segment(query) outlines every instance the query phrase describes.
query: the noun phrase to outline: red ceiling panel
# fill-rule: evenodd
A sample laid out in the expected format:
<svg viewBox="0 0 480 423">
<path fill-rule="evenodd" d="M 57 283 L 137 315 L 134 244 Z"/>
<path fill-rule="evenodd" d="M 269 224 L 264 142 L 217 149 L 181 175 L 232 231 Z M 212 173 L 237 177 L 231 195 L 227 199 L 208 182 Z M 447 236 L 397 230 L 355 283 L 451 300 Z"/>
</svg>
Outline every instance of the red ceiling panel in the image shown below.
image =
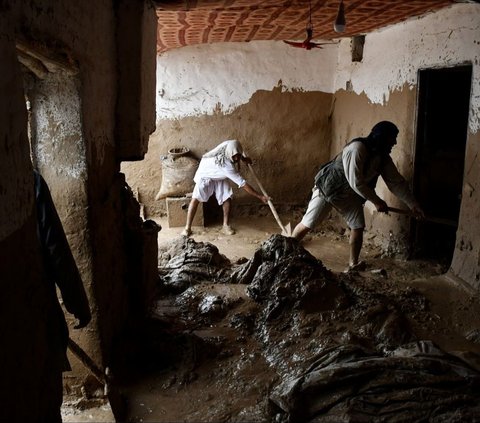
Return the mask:
<svg viewBox="0 0 480 423">
<path fill-rule="evenodd" d="M 333 26 L 340 0 L 206 0 L 193 0 L 175 1 L 154 1 L 157 11 L 158 21 L 157 42 L 158 52 L 190 45 L 206 43 L 235 41 L 303 39 L 311 13 L 314 39 L 321 40 L 364 34 L 383 27 L 432 12 L 451 5 L 456 0 L 344 0 L 346 20 L 346 31 L 341 34 L 334 33 Z"/>
</svg>

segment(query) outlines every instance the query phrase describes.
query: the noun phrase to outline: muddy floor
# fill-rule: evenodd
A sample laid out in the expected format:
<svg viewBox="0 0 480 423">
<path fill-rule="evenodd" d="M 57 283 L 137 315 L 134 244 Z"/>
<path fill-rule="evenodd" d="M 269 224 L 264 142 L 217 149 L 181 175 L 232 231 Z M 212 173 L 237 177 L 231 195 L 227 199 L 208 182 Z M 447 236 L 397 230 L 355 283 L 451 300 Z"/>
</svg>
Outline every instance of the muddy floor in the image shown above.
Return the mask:
<svg viewBox="0 0 480 423">
<path fill-rule="evenodd" d="M 119 391 L 124 414 L 123 422 L 229 422 L 436 421 L 478 421 L 480 382 L 480 303 L 478 295 L 467 291 L 460 281 L 448 276 L 444 265 L 427 261 L 399 261 L 387 257 L 366 238 L 361 258 L 367 262 L 366 271 L 343 274 L 348 258 L 348 236 L 340 231 L 328 230 L 315 233 L 300 244 L 281 237 L 274 219 L 268 216 L 254 219 L 240 218 L 233 223 L 238 233 L 232 236 L 222 235 L 220 227 L 196 228 L 190 241 L 180 235 L 182 228 L 169 228 L 165 218 L 156 221 L 163 227 L 158 236 L 160 286 L 149 320 L 130 332 L 127 350 L 121 352 L 125 370 Z M 105 402 L 82 407 L 82 399 L 67 398 L 63 410 L 64 421 L 115 421 L 109 404 Z"/>
<path fill-rule="evenodd" d="M 368 264 L 366 271 L 344 275 L 348 254 L 348 235 L 330 231 L 316 233 L 298 247 L 271 236 L 279 232 L 274 220 L 267 217 L 258 219 L 236 219 L 236 235 L 224 236 L 217 227 L 195 228 L 190 245 L 179 235 L 182 228 L 168 228 L 166 221 L 158 220 L 163 228 L 159 235 L 159 262 L 163 285 L 149 321 L 132 335 L 132 350 L 126 354 L 126 369 L 122 393 L 126 401 L 128 422 L 154 422 L 375 421 L 408 421 L 412 407 L 432 421 L 476 421 L 479 388 L 480 308 L 478 297 L 467 292 L 459 282 L 444 274 L 446 269 L 438 263 L 423 261 L 398 261 L 382 256 L 382 252 L 367 240 L 361 256 Z M 361 379 L 362 397 L 344 391 L 352 386 L 339 386 L 338 380 L 348 380 L 343 376 L 325 380 L 325 373 L 340 372 L 347 365 L 355 387 Z M 365 385 L 365 365 L 375 362 L 375 382 L 385 379 L 380 386 Z M 193 266 L 191 275 L 178 273 L 186 262 Z M 457 380 L 456 366 L 460 366 L 468 382 Z M 457 385 L 462 386 L 461 400 L 450 395 Z M 207 264 L 194 263 L 198 254 L 207 254 Z M 413 394 L 424 399 L 413 407 L 409 399 Z M 319 394 L 319 384 L 331 394 L 328 398 Z M 285 252 L 284 256 L 271 257 L 272 250 Z M 392 388 L 392 380 L 402 381 L 402 387 Z M 297 253 L 295 264 L 285 259 Z M 446 371 L 437 382 L 439 367 Z M 289 285 L 289 280 L 301 280 L 300 284 Z M 418 382 L 418 373 L 429 383 Z"/>
</svg>

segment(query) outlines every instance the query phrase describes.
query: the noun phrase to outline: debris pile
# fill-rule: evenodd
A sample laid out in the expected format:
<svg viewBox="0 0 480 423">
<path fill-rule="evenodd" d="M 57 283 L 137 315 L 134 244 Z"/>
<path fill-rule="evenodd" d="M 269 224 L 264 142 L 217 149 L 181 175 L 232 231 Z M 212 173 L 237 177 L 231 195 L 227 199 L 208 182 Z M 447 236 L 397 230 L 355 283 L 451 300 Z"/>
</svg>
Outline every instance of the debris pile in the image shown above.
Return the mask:
<svg viewBox="0 0 480 423">
<path fill-rule="evenodd" d="M 232 278 L 235 282 L 248 285 L 247 292 L 253 300 L 265 305 L 265 315 L 267 320 L 275 318 L 288 310 L 299 309 L 309 313 L 345 308 L 348 302 L 346 295 L 339 280 L 317 259 L 305 250 L 295 239 L 278 235 L 273 235 L 261 245 L 252 258 L 233 273 Z"/>
<path fill-rule="evenodd" d="M 242 264 L 233 264 L 212 245 L 181 237 L 162 253 L 159 270 L 163 286 L 171 294 L 168 307 L 171 320 L 182 321 L 182 333 L 191 333 L 208 344 L 215 341 L 216 353 L 204 367 L 197 359 L 195 384 L 202 390 L 215 387 L 219 393 L 218 410 L 209 406 L 209 415 L 213 420 L 226 421 L 326 422 L 339 421 L 471 421 L 480 414 L 480 374 L 475 362 L 479 356 L 465 360 L 465 356 L 443 351 L 432 342 L 418 335 L 420 327 L 424 334 L 435 321 L 425 297 L 415 290 L 378 274 L 336 273 L 330 271 L 295 240 L 275 234 L 260 246 L 251 259 Z M 241 386 L 244 394 L 238 398 L 236 412 L 228 411 L 229 418 L 225 418 L 226 404 L 220 397 L 228 396 L 232 404 Z M 255 382 L 262 390 L 251 385 L 255 373 Z M 253 368 L 261 368 L 262 372 L 252 373 Z M 247 391 L 251 402 L 247 404 Z"/>
<path fill-rule="evenodd" d="M 184 291 L 188 288 L 203 282 L 212 283 L 227 283 L 230 279 L 230 271 L 231 263 L 224 255 L 220 254 L 218 248 L 211 243 L 195 242 L 192 238 L 184 237 L 180 237 L 173 241 L 171 245 L 164 251 L 159 251 L 160 256 L 159 265 L 159 274 L 162 283 L 162 287 L 168 292 L 180 293 Z"/>
</svg>

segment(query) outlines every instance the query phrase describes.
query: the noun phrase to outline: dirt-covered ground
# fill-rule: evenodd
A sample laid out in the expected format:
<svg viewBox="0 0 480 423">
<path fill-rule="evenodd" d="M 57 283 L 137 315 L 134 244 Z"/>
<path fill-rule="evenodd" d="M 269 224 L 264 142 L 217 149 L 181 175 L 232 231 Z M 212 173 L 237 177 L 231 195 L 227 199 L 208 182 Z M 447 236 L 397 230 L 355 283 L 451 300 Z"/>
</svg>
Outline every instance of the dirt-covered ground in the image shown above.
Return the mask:
<svg viewBox="0 0 480 423">
<path fill-rule="evenodd" d="M 364 272 L 344 274 L 348 256 L 348 240 L 345 234 L 330 232 L 315 233 L 301 245 L 271 235 L 280 233 L 272 217 L 236 219 L 237 235 L 224 236 L 219 227 L 195 228 L 191 242 L 180 236 L 181 228 L 169 228 L 164 220 L 158 220 L 163 228 L 159 235 L 159 266 L 162 284 L 150 321 L 132 334 L 131 349 L 126 356 L 126 372 L 122 388 L 130 422 L 215 422 L 314 421 L 358 421 L 373 412 L 365 421 L 408 421 L 409 413 L 435 421 L 476 421 L 479 388 L 480 308 L 478 295 L 467 292 L 457 280 L 442 274 L 447 270 L 440 264 L 423 261 L 399 261 L 383 256 L 380 250 L 366 241 L 362 255 L 368 266 Z M 365 376 L 365 363 L 374 363 L 375 375 Z M 423 398 L 413 405 L 411 397 Z"/>
<path fill-rule="evenodd" d="M 386 257 L 369 240 L 368 232 L 361 258 L 367 262 L 366 271 L 344 274 L 348 258 L 348 234 L 332 230 L 316 232 L 301 244 L 277 235 L 280 231 L 271 215 L 258 218 L 236 218 L 233 224 L 238 232 L 232 236 L 223 235 L 218 226 L 196 228 L 190 241 L 180 235 L 182 228 L 169 228 L 165 219 L 159 219 L 159 291 L 149 319 L 129 334 L 126 350 L 121 352 L 125 370 L 116 398 L 124 405 L 128 422 L 236 422 L 429 421 L 479 421 L 479 403 L 480 303 L 478 295 L 466 290 L 462 283 L 445 273 L 447 268 L 439 263 L 424 261 L 401 261 Z M 63 421 L 114 421 L 112 410 L 100 395 L 98 399 L 64 398 Z"/>
</svg>

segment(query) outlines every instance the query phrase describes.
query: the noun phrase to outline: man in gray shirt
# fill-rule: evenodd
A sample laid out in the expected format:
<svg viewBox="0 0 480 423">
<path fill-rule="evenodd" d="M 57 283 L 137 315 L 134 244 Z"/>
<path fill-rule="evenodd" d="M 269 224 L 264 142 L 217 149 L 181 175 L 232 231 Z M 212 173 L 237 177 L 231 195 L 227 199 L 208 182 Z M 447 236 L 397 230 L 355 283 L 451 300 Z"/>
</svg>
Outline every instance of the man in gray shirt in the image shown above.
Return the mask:
<svg viewBox="0 0 480 423">
<path fill-rule="evenodd" d="M 318 224 L 325 219 L 333 207 L 340 213 L 347 223 L 351 230 L 350 239 L 350 251 L 349 270 L 361 270 L 365 265 L 359 258 L 363 242 L 363 234 L 365 223 L 363 206 L 367 200 L 373 203 L 378 212 L 388 212 L 388 204 L 376 194 L 375 187 L 378 177 L 382 177 L 390 191 L 394 194 L 408 206 L 416 217 L 424 218 L 424 213 L 412 193 L 406 181 L 398 171 L 390 156 L 391 151 L 396 142 L 398 128 L 391 122 L 383 121 L 376 124 L 366 138 L 357 138 L 348 143 L 339 155 L 322 167 L 316 176 L 312 197 L 302 221 L 295 227 L 292 236 L 300 240 Z"/>
</svg>

